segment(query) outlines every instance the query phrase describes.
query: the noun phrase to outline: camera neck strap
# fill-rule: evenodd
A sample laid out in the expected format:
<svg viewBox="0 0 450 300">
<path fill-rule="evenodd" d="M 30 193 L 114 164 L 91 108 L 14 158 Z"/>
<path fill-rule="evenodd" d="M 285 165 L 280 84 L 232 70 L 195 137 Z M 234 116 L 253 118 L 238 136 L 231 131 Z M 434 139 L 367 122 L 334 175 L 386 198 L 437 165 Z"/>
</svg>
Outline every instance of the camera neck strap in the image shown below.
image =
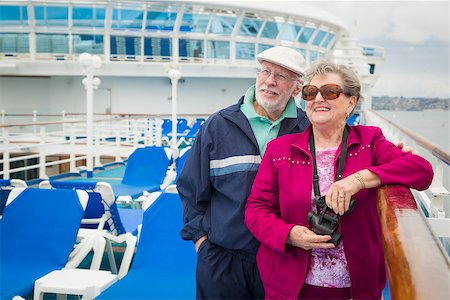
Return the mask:
<svg viewBox="0 0 450 300">
<path fill-rule="evenodd" d="M 314 193 L 315 197 L 321 197 L 319 183 L 319 178 L 317 169 L 316 156 L 314 137 L 313 131 L 311 128 L 311 133 L 309 139 L 309 146 L 311 154 L 313 161 L 313 183 Z M 342 140 L 341 145 L 342 143 L 341 151 L 338 158 L 338 169 L 336 175 L 335 181 L 342 179 L 342 173 L 344 168 L 345 160 L 347 153 L 348 131 L 347 125 L 346 127 L 345 125 Z"/>
</svg>

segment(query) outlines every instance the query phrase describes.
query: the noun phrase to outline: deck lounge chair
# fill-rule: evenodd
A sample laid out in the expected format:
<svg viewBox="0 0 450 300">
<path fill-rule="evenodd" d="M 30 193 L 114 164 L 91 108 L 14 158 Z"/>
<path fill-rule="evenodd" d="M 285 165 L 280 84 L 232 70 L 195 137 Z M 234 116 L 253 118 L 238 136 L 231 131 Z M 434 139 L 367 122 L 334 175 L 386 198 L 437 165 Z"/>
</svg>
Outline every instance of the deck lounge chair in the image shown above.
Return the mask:
<svg viewBox="0 0 450 300">
<path fill-rule="evenodd" d="M 112 185 L 113 190 L 116 197 L 123 196 L 129 196 L 134 199 L 142 195 L 144 191 L 151 192 L 159 190 L 160 186 L 163 182 L 170 163 L 170 159 L 167 155 L 163 147 L 151 146 L 153 147 L 138 148 L 129 156 L 124 176 L 121 183 L 117 185 Z"/>
<path fill-rule="evenodd" d="M 40 183 L 40 188 L 67 189 L 85 190 L 89 196 L 89 200 L 85 212 L 80 228 L 77 239 L 79 243 L 71 254 L 68 267 L 75 268 L 79 266 L 91 250 L 95 251 L 91 264 L 91 269 L 95 270 L 99 269 L 105 248 L 108 255 L 110 265 L 113 273 L 118 273 L 110 240 L 110 238 L 105 239 L 105 235 L 96 233 L 95 230 L 103 231 L 115 236 L 119 236 L 127 233 L 137 234 L 137 228 L 142 222 L 143 210 L 133 209 L 121 209 L 117 207 L 114 194 L 110 185 L 104 182 L 54 181 L 44 181 Z M 99 238 L 102 244 L 99 245 Z"/>
<path fill-rule="evenodd" d="M 183 143 L 186 145 L 192 145 L 193 142 L 198 132 L 205 121 L 205 119 L 201 118 L 197 118 L 195 122 L 187 133 L 179 137 L 178 146 L 182 145 Z"/>
<path fill-rule="evenodd" d="M 27 187 L 27 185 L 25 181 L 18 179 L 0 179 L 0 217 L 3 213 L 3 211 L 9 194 L 12 189 L 18 187 Z"/>
<path fill-rule="evenodd" d="M 83 191 L 67 190 L 49 190 L 29 188 L 18 188 L 11 191 L 4 212 L 3 217 L 0 221 L 0 299 L 10 299 L 16 296 L 26 296 L 32 291 L 35 280 L 52 271 L 62 269 L 66 263 L 75 243 L 77 234 L 87 201 L 87 196 Z"/>
<path fill-rule="evenodd" d="M 101 294 L 97 299 L 195 299 L 196 282 L 195 277 L 195 269 L 197 257 L 192 243 L 184 241 L 180 238 L 180 232 L 182 225 L 182 210 L 181 201 L 178 194 L 162 193 L 158 199 L 148 208 L 144 214 L 143 224 L 137 251 L 131 268 L 126 276 Z"/>
</svg>

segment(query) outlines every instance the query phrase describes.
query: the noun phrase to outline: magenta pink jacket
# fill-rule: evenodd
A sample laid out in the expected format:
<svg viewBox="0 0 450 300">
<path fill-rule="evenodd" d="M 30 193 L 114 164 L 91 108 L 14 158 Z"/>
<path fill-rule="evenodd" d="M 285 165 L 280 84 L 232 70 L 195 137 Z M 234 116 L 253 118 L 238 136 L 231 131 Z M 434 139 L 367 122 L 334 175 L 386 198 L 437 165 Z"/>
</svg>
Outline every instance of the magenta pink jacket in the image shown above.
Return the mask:
<svg viewBox="0 0 450 300">
<path fill-rule="evenodd" d="M 261 243 L 257 256 L 258 267 L 268 299 L 297 299 L 307 273 L 309 251 L 286 244 L 287 236 L 294 225 L 308 226 L 307 215 L 311 207 L 312 179 L 312 160 L 308 147 L 308 142 L 311 126 L 305 132 L 287 135 L 276 139 L 269 143 L 262 161 L 246 206 L 245 223 L 251 232 Z M 353 211 L 342 216 L 340 224 L 351 283 L 351 295 L 353 299 L 372 299 L 380 297 L 386 282 L 385 265 L 381 237 L 381 233 L 376 204 L 376 189 L 364 189 L 354 195 L 356 204 Z M 433 176 L 433 171 L 429 162 L 417 155 L 406 153 L 385 139 L 379 127 L 355 126 L 349 128 L 348 151 L 343 174 L 343 178 L 362 169 L 368 169 L 379 176 L 382 185 L 393 184 L 405 185 L 418 190 L 424 190 L 430 186 Z"/>
</svg>

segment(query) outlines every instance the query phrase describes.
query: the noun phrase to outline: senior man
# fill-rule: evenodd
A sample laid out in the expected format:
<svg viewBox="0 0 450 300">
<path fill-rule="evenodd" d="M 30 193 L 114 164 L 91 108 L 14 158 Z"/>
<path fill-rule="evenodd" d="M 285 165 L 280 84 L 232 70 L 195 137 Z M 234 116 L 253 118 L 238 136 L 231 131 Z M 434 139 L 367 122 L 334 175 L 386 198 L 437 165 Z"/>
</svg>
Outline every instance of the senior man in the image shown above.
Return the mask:
<svg viewBox="0 0 450 300">
<path fill-rule="evenodd" d="M 303 83 L 302 78 L 306 64 L 304 58 L 296 50 L 286 47 L 276 46 L 260 53 L 257 57 L 260 67 L 257 72 L 256 84 L 250 87 L 238 103 L 214 113 L 203 125 L 187 158 L 177 183 L 177 187 L 182 200 L 184 226 L 181 232 L 182 239 L 194 241 L 198 256 L 197 271 L 197 299 L 264 299 L 264 291 L 259 275 L 255 258 L 259 243 L 250 233 L 244 223 L 244 208 L 263 154 L 269 141 L 281 135 L 303 131 L 309 123 L 305 112 L 297 108 L 293 99 L 301 90 Z"/>
</svg>

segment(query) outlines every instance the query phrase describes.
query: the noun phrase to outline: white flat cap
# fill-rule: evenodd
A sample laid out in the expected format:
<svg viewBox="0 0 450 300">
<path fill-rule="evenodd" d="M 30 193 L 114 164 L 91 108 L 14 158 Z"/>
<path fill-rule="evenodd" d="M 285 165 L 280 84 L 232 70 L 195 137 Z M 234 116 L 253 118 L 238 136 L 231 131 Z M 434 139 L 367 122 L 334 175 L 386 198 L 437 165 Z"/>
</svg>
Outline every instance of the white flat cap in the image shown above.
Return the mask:
<svg viewBox="0 0 450 300">
<path fill-rule="evenodd" d="M 306 67 L 306 62 L 304 58 L 300 53 L 293 49 L 288 47 L 280 46 L 276 46 L 265 50 L 257 55 L 257 59 L 260 64 L 265 61 L 278 65 L 302 76 L 304 75 Z"/>
</svg>

